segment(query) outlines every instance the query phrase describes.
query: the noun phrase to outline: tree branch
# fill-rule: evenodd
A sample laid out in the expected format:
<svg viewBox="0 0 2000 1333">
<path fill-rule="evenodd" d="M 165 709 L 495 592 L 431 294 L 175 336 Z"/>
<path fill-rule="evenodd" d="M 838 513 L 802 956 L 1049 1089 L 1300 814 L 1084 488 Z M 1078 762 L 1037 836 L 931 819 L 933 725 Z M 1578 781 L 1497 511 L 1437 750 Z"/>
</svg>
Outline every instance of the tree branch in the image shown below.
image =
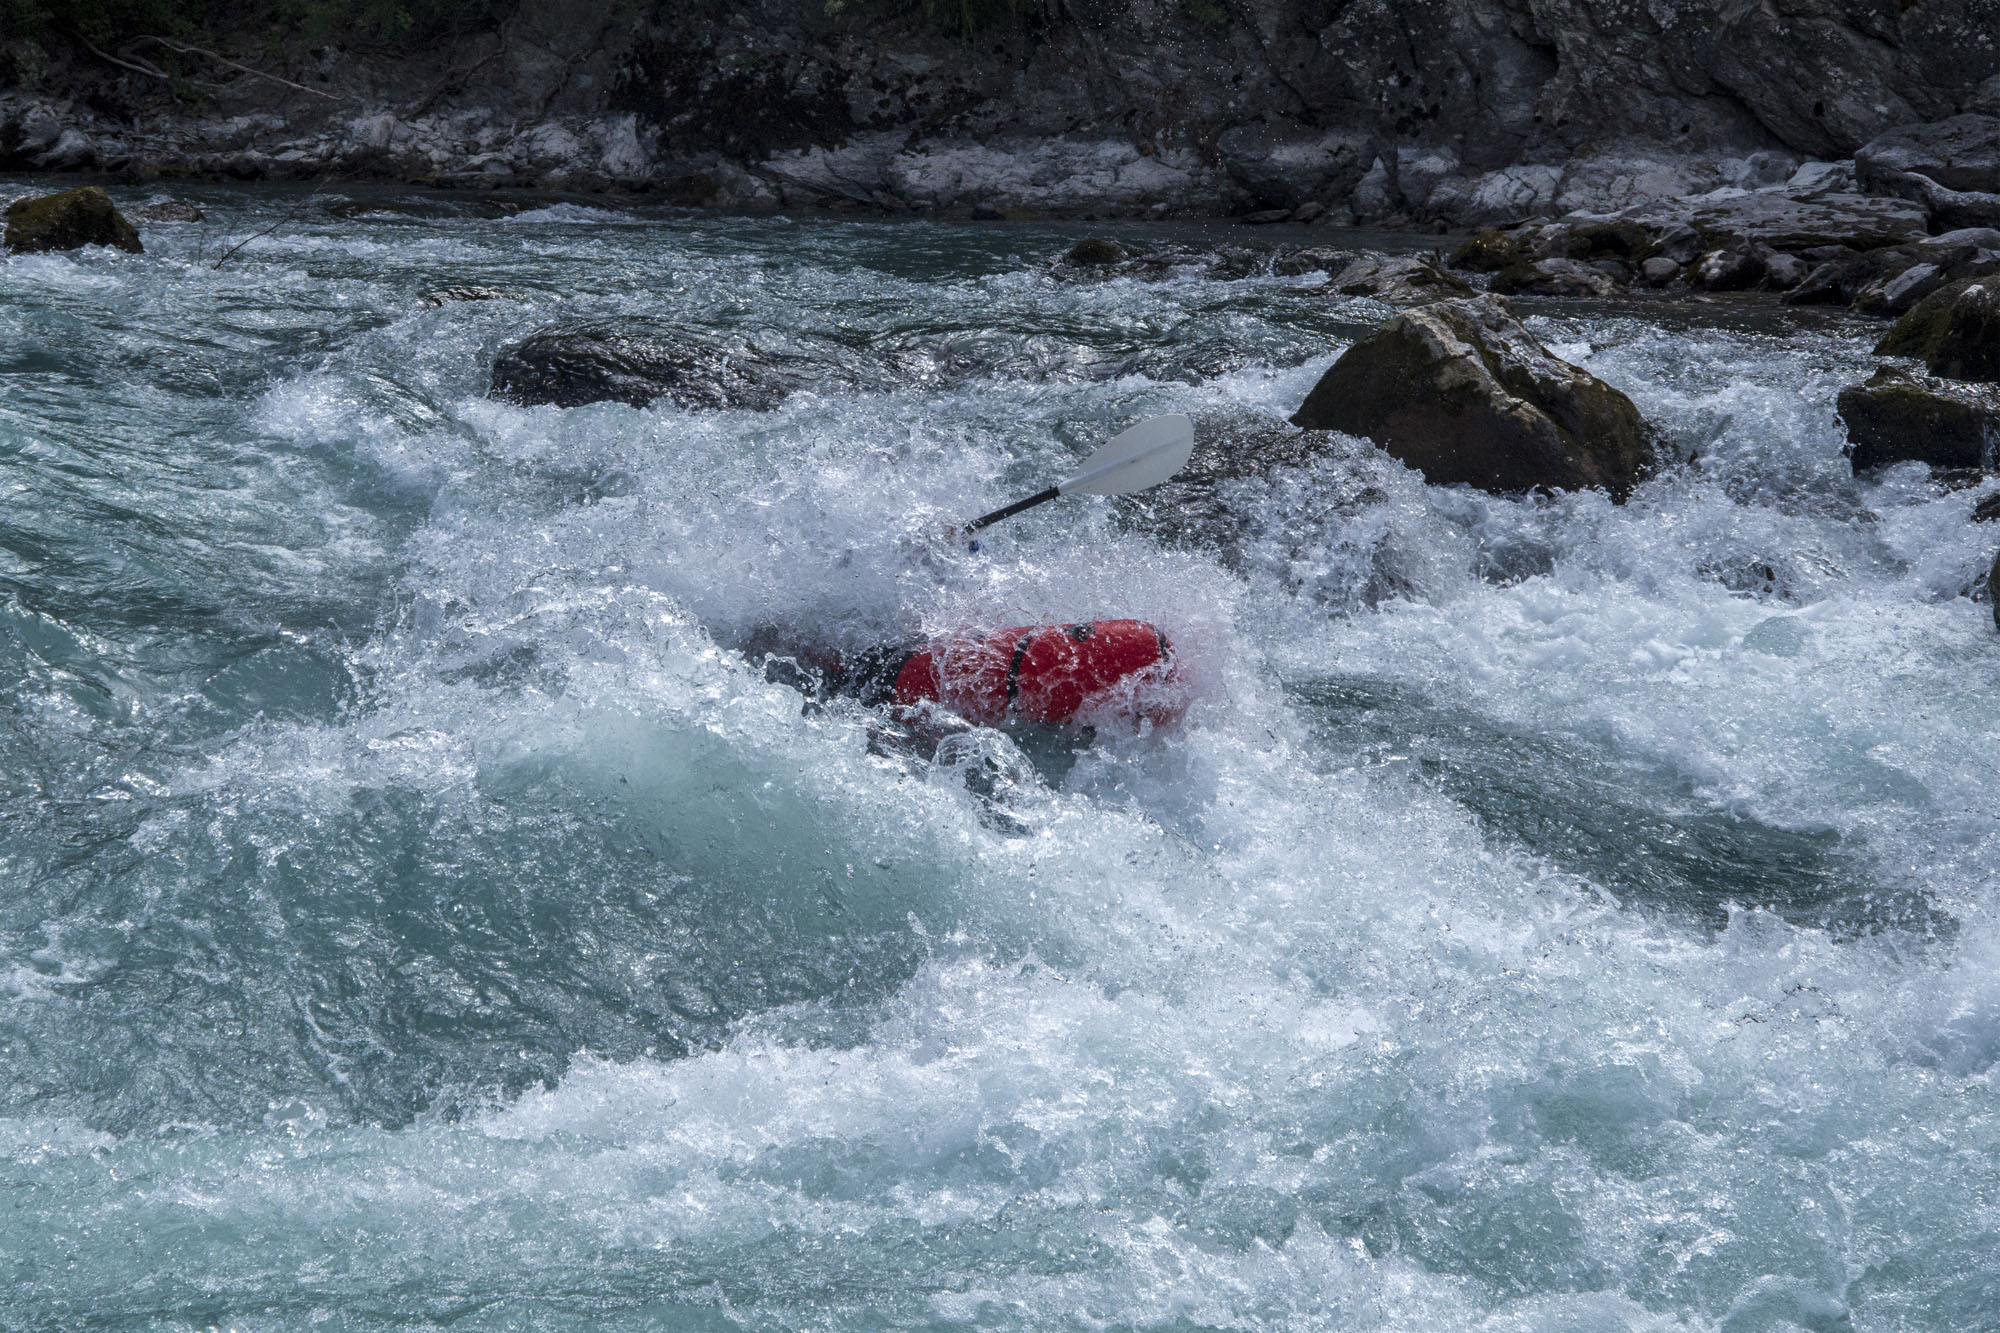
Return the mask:
<svg viewBox="0 0 2000 1333">
<path fill-rule="evenodd" d="M 304 211 L 321 193 L 321 187 L 316 186 L 282 217 L 268 227 L 247 237 L 224 252 L 212 267 L 217 271 L 235 254 L 253 241 L 269 235 L 298 218 Z"/>
<path fill-rule="evenodd" d="M 144 35 L 134 38 L 124 44 L 125 49 L 142 42 L 156 43 L 178 53 L 199 55 L 252 76 L 274 82 L 301 92 L 335 101 L 342 100 L 339 95 L 312 88 L 232 60 L 206 49 L 180 43 L 158 35 Z"/>
</svg>

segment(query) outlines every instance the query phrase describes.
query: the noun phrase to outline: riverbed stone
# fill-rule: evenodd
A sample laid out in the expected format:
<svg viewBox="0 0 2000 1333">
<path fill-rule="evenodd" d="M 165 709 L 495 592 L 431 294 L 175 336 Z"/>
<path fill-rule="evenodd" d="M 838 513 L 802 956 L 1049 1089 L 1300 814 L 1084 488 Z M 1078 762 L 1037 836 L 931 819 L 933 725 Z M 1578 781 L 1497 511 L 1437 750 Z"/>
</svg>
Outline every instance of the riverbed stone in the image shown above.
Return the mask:
<svg viewBox="0 0 2000 1333">
<path fill-rule="evenodd" d="M 1527 237 L 1523 232 L 1489 228 L 1476 232 L 1458 247 L 1447 261 L 1451 267 L 1477 273 L 1494 273 L 1515 265 L 1529 262 L 1532 256 Z"/>
<path fill-rule="evenodd" d="M 1330 285 L 1341 295 L 1370 297 L 1393 303 L 1418 303 L 1438 300 L 1442 297 L 1471 294 L 1473 289 L 1462 279 L 1423 257 L 1368 255 L 1353 260 L 1334 277 Z"/>
<path fill-rule="evenodd" d="M 1907 356 L 1922 359 L 1933 376 L 1973 381 L 2000 382 L 2000 276 L 1948 283 L 1919 302 L 1895 324 L 1877 345 L 1876 354 Z"/>
<path fill-rule="evenodd" d="M 1756 286 L 1765 275 L 1766 265 L 1764 257 L 1756 246 L 1740 243 L 1726 248 L 1718 248 L 1703 254 L 1694 267 L 1692 277 L 1696 285 L 1708 291 L 1741 291 Z"/>
<path fill-rule="evenodd" d="M 493 367 L 491 385 L 494 396 L 522 405 L 550 405 L 567 408 L 608 401 L 641 407 L 663 399 L 691 409 L 770 408 L 784 397 L 786 389 L 774 368 L 750 347 L 721 345 L 704 336 L 669 326 L 578 325 L 541 331 L 503 349 Z"/>
<path fill-rule="evenodd" d="M 50 195 L 15 200 L 6 209 L 5 247 L 11 252 L 26 253 L 74 250 L 89 245 L 102 245 L 133 253 L 144 252 L 137 229 L 119 212 L 106 192 L 99 187 L 84 187 Z"/>
<path fill-rule="evenodd" d="M 1489 295 L 1472 300 L 1436 303 L 1405 311 L 1351 348 L 1323 376 L 1291 419 L 1308 430 L 1336 430 L 1368 438 L 1435 484 L 1465 483 L 1497 494 L 1600 488 L 1621 503 L 1658 461 L 1653 435 L 1629 397 L 1585 371 L 1551 355 L 1520 322 L 1504 299 Z"/>
<path fill-rule="evenodd" d="M 1085 238 L 1072 245 L 1061 258 L 1063 263 L 1080 267 L 1099 267 L 1117 264 L 1130 257 L 1130 252 L 1121 244 L 1102 238 Z"/>
<path fill-rule="evenodd" d="M 1882 368 L 1863 384 L 1849 387 L 1838 394 L 1838 411 L 1848 431 L 1850 463 L 1856 473 L 1899 462 L 1918 461 L 1939 469 L 1980 469 L 1991 465 L 1994 447 L 2000 444 L 2000 390 L 1917 376 L 1895 368 Z"/>
<path fill-rule="evenodd" d="M 1617 284 L 1610 275 L 1591 265 L 1567 258 L 1543 258 L 1530 263 L 1514 265 L 1495 274 L 1490 287 L 1496 294 L 1585 297 L 1606 296 L 1615 291 Z"/>
</svg>

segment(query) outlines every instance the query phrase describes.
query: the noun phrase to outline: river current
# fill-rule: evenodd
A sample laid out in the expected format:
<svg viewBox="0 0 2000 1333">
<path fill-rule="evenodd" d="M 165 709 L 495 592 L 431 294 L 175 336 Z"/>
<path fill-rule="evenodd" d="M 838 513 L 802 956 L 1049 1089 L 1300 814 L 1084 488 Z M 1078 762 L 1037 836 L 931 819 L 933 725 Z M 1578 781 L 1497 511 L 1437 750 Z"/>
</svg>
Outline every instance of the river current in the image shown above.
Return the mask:
<svg viewBox="0 0 2000 1333">
<path fill-rule="evenodd" d="M 291 199 L 209 189 L 207 222 L 145 226 L 145 256 L 98 250 L 0 261 L 0 1330 L 518 1330 L 1948 1330 L 2000 1325 L 1999 641 L 1981 587 L 1996 535 L 1918 466 L 1853 479 L 1832 398 L 1873 366 L 1859 323 L 1781 319 L 1759 298 L 1677 307 L 1519 305 L 1546 344 L 1631 394 L 1679 459 L 1620 507 L 1595 494 L 1517 500 L 1437 487 L 1361 445 L 1219 484 L 1194 525 L 1152 500 L 1064 499 L 999 527 L 977 557 L 927 547 L 940 527 L 1040 488 L 1111 433 L 1151 413 L 1190 412 L 1212 444 L 1267 439 L 1340 350 L 1392 311 L 1278 274 L 1074 280 L 1050 264 L 1080 234 L 1203 240 L 1167 229 L 721 219 L 561 205 L 498 218 L 437 198 L 312 207 L 214 268 L 222 249 L 285 217 Z M 734 648 L 754 626 L 795 625 L 848 645 L 977 625 L 1151 618 L 1179 645 L 1194 701 L 1182 725 L 1146 733 L 954 735 L 934 756 L 870 741 L 881 720 L 852 703 L 809 708 Z M 486 394 L 494 354 L 537 327 L 654 318 L 780 357 L 803 387 L 770 411 L 513 407 Z"/>
</svg>

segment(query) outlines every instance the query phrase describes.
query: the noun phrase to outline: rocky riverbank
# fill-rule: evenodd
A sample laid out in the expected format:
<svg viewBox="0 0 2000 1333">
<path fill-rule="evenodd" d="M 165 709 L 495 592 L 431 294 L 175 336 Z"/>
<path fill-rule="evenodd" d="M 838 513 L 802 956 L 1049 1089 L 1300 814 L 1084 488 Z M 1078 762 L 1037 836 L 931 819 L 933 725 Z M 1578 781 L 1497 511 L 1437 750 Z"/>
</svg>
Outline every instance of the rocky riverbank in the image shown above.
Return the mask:
<svg viewBox="0 0 2000 1333">
<path fill-rule="evenodd" d="M 0 169 L 245 180 L 372 179 L 445 186 L 642 192 L 690 205 L 746 212 L 811 209 L 960 216 L 1237 216 L 1424 227 L 1466 227 L 1667 205 L 1731 191 L 1831 192 L 1907 200 L 1932 231 L 2000 222 L 2000 83 L 1991 49 L 2000 0 L 1872 6 L 1830 3 L 1776 10 L 1697 4 L 1657 16 L 1585 0 L 1529 6 L 1516 0 L 1453 0 L 1424 8 L 1361 2 L 1326 11 L 1301 0 L 1248 0 L 1235 6 L 1106 2 L 1043 6 L 971 32 L 881 5 L 762 0 L 713 14 L 699 6 L 605 9 L 562 0 L 441 41 L 398 44 L 280 42 L 266 29 L 216 35 L 216 49 L 178 44 L 171 58 L 148 33 L 105 47 L 57 40 L 0 42 Z"/>
</svg>

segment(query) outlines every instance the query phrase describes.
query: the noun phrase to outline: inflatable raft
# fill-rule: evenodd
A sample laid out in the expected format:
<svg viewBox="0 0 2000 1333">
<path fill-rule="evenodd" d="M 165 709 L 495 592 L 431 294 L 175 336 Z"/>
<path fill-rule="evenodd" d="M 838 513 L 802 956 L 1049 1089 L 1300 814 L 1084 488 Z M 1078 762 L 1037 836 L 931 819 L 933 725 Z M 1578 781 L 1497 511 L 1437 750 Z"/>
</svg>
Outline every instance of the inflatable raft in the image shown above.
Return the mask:
<svg viewBox="0 0 2000 1333">
<path fill-rule="evenodd" d="M 824 648 L 779 647 L 781 636 L 770 630 L 755 633 L 744 650 L 764 657 L 767 676 L 811 695 L 836 694 L 909 713 L 938 706 L 975 725 L 993 726 L 1016 722 L 1082 727 L 1110 722 L 1166 724 L 1177 719 L 1186 707 L 1186 695 L 1172 644 L 1159 628 L 1141 620 L 1116 619 L 955 633 L 923 644 L 887 646 L 860 653 L 837 653 Z"/>
</svg>

